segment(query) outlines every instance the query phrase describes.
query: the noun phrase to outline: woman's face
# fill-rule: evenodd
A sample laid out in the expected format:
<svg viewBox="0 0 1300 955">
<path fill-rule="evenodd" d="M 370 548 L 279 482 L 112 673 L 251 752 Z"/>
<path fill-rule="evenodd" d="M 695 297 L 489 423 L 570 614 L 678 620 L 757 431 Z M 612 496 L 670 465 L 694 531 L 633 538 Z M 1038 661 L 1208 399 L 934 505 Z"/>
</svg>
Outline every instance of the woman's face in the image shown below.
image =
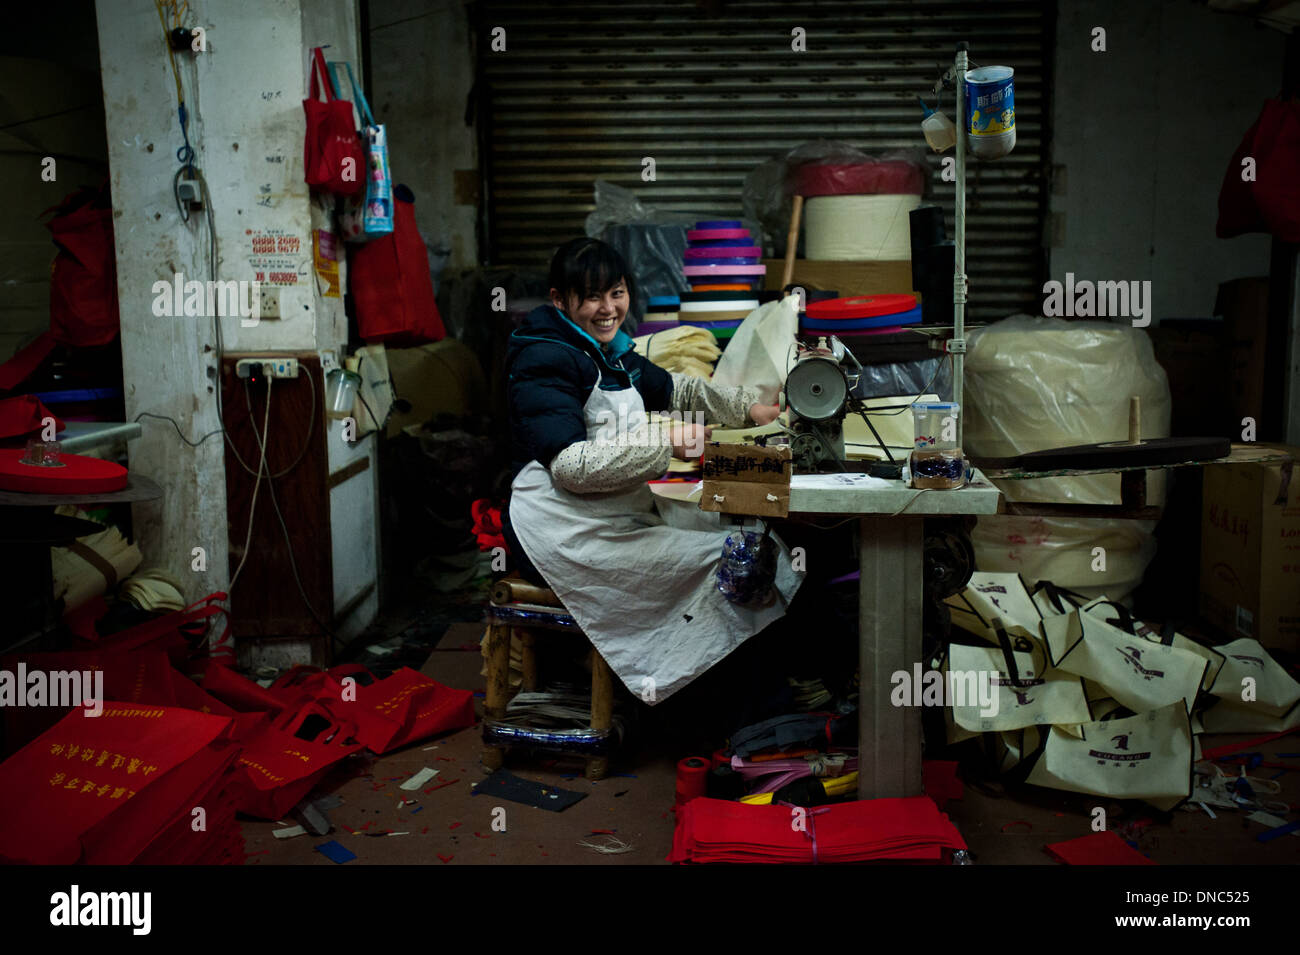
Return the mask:
<svg viewBox="0 0 1300 955">
<path fill-rule="evenodd" d="M 557 289 L 551 289 L 552 303 L 598 342 L 604 344 L 612 341 L 621 326 L 629 307 L 629 297 L 626 282 L 621 280 L 610 289 L 602 293 L 593 292 L 581 300 L 577 294 L 571 294 L 567 303 L 563 302 Z"/>
</svg>

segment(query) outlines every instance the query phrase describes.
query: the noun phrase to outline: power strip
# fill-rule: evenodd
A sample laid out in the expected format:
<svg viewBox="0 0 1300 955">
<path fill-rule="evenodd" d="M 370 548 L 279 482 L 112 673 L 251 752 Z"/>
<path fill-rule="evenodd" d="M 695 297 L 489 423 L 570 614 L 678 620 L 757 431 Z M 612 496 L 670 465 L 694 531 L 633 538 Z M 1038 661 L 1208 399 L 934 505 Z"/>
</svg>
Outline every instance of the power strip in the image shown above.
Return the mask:
<svg viewBox="0 0 1300 955">
<path fill-rule="evenodd" d="M 252 359 L 248 358 L 236 360 L 236 374 L 240 378 L 256 381 L 263 378 L 297 378 L 299 374 L 299 359 L 287 357 L 268 357 Z"/>
</svg>

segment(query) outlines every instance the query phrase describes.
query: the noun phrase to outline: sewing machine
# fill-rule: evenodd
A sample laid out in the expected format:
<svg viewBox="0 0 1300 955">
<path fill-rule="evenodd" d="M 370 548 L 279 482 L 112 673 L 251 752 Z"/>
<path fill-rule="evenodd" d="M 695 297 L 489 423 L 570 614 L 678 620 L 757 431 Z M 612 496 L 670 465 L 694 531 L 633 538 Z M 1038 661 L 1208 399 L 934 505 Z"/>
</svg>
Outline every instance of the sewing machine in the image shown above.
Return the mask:
<svg viewBox="0 0 1300 955">
<path fill-rule="evenodd" d="M 866 472 L 876 477 L 901 478 L 902 462 L 897 462 L 871 421 L 862 402 L 853 392 L 863 367 L 837 337 L 819 338 L 816 345 L 801 344 L 779 397 L 780 410 L 788 412 L 789 424 L 783 434 L 769 435 L 758 440 L 766 446 L 786 444 L 791 448 L 795 473 Z M 845 449 L 844 422 L 849 412 L 860 415 L 888 459 L 884 462 L 849 462 Z"/>
</svg>

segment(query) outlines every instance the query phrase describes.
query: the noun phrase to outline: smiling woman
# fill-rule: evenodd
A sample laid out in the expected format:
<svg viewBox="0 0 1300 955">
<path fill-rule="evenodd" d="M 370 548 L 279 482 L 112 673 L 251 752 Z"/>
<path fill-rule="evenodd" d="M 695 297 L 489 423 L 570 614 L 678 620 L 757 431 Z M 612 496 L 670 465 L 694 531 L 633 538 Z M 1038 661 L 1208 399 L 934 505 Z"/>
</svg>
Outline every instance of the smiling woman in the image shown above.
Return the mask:
<svg viewBox="0 0 1300 955">
<path fill-rule="evenodd" d="M 635 290 L 633 273 L 616 250 L 599 240 L 572 239 L 556 252 L 550 271 L 550 304 L 532 311 L 511 338 L 508 356 L 510 412 L 516 472 L 502 530 L 524 576 L 549 585 L 622 681 L 648 703 L 665 699 L 782 614 L 801 581 L 783 547 L 769 601 L 761 607 L 742 607 L 727 601 L 714 580 L 727 534 L 718 515 L 690 507 L 661 514 L 646 481 L 664 474 L 672 458 L 698 459 L 709 435 L 704 420 L 735 426 L 770 423 L 778 408 L 759 403 L 756 389 L 715 386 L 706 379 L 667 372 L 635 352 L 632 339 L 620 329 Z M 693 421 L 659 429 L 650 423 L 646 409 L 672 413 Z"/>
</svg>

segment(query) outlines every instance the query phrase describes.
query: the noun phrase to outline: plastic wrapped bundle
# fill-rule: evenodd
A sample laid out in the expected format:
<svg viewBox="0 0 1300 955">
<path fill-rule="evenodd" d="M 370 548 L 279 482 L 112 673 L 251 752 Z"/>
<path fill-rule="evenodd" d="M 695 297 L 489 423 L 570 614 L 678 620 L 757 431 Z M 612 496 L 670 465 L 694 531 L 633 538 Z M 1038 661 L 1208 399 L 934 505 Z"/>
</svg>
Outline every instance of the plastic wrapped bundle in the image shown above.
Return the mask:
<svg viewBox="0 0 1300 955">
<path fill-rule="evenodd" d="M 966 361 L 964 450 L 973 457 L 1000 457 L 1065 446 L 1127 439 L 1129 396 L 1141 397 L 1143 439 L 1169 436 L 1171 400 L 1165 372 L 1156 361 L 1148 336 L 1129 326 L 1098 321 L 1069 321 L 1020 315 L 972 333 Z M 1154 522 L 1001 516 L 981 518 L 972 538 L 981 571 L 1018 572 L 1028 581 L 1047 580 L 1089 596 L 1105 594 L 1118 601 L 1139 584 L 1155 551 Z M 1119 474 L 1078 477 L 1057 477 L 995 482 L 1010 501 L 1115 504 L 1120 502 Z M 1158 471 L 1149 473 L 1148 501 L 1158 505 L 1164 500 L 1164 475 Z M 1094 570 L 1094 547 L 1105 547 L 1106 570 Z"/>
</svg>

